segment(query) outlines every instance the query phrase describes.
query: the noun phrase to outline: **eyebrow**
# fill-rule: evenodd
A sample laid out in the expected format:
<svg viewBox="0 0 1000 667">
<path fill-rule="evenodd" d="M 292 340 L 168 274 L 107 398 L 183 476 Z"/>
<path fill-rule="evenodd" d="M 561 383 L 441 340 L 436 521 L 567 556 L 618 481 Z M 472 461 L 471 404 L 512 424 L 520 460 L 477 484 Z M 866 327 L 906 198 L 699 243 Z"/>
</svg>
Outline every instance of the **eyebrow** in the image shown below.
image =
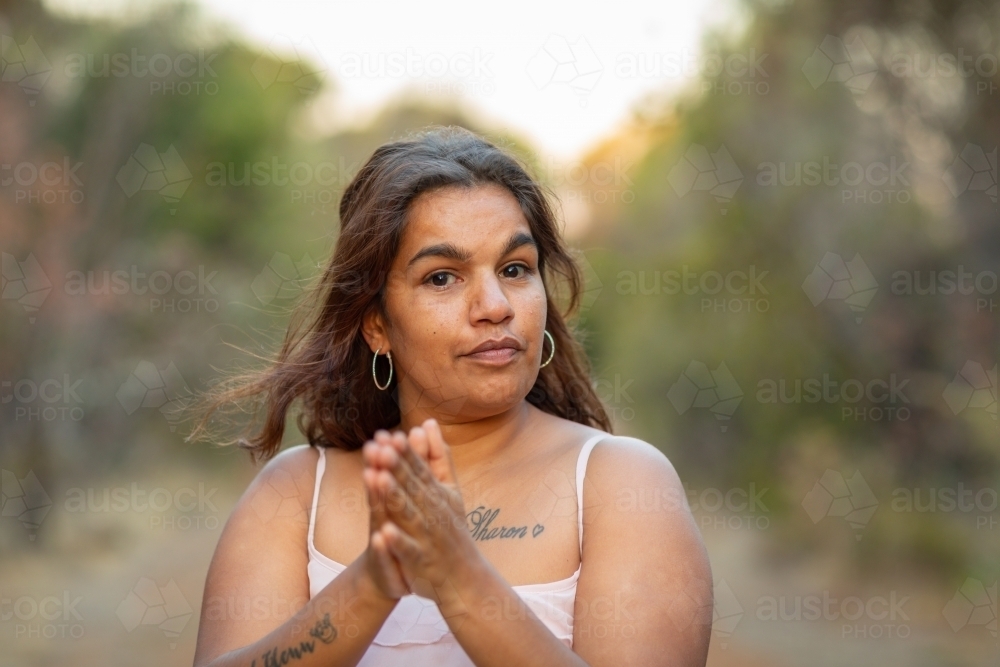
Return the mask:
<svg viewBox="0 0 1000 667">
<path fill-rule="evenodd" d="M 451 243 L 446 242 L 425 247 L 416 253 L 407 264 L 407 269 L 421 259 L 432 256 L 441 257 L 465 263 L 471 259 L 472 253 L 458 247 Z M 528 245 L 534 247 L 537 253 L 538 248 L 537 244 L 531 236 L 523 232 L 515 232 L 504 246 L 501 256 L 505 256 L 521 246 Z"/>
</svg>

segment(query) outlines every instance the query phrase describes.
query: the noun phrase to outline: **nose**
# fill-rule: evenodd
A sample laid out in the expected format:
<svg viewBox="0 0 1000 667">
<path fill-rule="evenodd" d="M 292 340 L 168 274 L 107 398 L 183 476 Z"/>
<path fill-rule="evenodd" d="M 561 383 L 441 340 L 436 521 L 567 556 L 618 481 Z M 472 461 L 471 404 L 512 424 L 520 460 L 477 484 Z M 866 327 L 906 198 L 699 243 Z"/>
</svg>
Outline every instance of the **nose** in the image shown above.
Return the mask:
<svg viewBox="0 0 1000 667">
<path fill-rule="evenodd" d="M 497 276 L 490 273 L 476 281 L 476 285 L 472 292 L 470 307 L 470 320 L 474 323 L 484 320 L 494 323 L 500 323 L 514 315 L 513 308 Z"/>
</svg>

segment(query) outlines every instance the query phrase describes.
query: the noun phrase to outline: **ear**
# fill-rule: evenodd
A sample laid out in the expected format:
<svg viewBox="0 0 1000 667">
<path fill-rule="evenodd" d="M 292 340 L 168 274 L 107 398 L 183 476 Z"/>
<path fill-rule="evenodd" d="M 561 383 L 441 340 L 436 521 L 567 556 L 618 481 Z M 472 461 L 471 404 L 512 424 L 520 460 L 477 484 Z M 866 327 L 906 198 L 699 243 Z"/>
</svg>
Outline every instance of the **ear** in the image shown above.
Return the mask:
<svg viewBox="0 0 1000 667">
<path fill-rule="evenodd" d="M 372 304 L 362 318 L 362 334 L 372 353 L 381 348 L 380 354 L 384 354 L 389 351 L 385 322 L 380 312 L 377 304 Z"/>
</svg>

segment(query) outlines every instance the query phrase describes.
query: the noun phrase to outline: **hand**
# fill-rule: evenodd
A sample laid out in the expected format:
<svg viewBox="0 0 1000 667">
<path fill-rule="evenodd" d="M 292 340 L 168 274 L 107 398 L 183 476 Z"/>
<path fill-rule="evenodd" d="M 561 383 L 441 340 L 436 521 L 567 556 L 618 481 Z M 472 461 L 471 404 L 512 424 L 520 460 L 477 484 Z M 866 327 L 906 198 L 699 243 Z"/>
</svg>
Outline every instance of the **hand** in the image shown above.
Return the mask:
<svg viewBox="0 0 1000 667">
<path fill-rule="evenodd" d="M 390 552 L 386 538 L 380 530 L 388 521 L 386 514 L 387 496 L 373 483 L 371 475 L 379 468 L 389 462 L 369 448 L 363 450 L 365 465 L 364 476 L 368 502 L 370 509 L 370 533 L 369 544 L 365 554 L 366 568 L 380 593 L 388 598 L 397 600 L 411 592 L 404 579 L 397 560 Z M 391 448 L 389 431 L 381 429 L 375 433 L 375 440 L 367 443 L 377 443 L 387 448 Z M 426 460 L 427 454 L 426 445 L 420 453 Z"/>
<path fill-rule="evenodd" d="M 410 592 L 403 578 L 402 573 L 396 560 L 389 550 L 387 542 L 381 530 L 387 519 L 385 513 L 386 500 L 384 495 L 366 483 L 368 502 L 371 509 L 370 516 L 370 534 L 369 543 L 364 555 L 366 569 L 380 593 L 387 598 L 397 600 Z M 365 473 L 369 472 L 366 466 Z"/>
<path fill-rule="evenodd" d="M 464 507 L 449 447 L 444 441 L 436 420 L 429 419 L 422 425 L 411 429 L 409 437 L 399 430 L 386 439 L 387 432 L 379 433 L 374 441 L 366 442 L 364 451 L 366 487 L 379 498 L 384 498 L 385 503 L 380 509 L 386 517 L 378 531 L 399 566 L 405 584 L 410 591 L 439 602 L 444 588 L 455 589 L 451 577 L 482 558 L 468 532 Z"/>
</svg>

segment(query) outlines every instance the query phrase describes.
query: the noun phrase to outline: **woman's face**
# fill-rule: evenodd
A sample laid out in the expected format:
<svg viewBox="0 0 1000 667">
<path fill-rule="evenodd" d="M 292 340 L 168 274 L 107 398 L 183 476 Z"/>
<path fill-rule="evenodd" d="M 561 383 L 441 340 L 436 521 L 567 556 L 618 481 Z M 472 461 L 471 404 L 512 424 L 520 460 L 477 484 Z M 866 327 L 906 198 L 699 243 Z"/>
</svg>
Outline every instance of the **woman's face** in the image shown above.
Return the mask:
<svg viewBox="0 0 1000 667">
<path fill-rule="evenodd" d="M 546 316 L 546 297 L 538 266 L 538 252 L 528 224 L 514 195 L 500 185 L 469 187 L 450 186 L 421 194 L 411 205 L 407 224 L 386 285 L 386 307 L 391 329 L 375 313 L 366 318 L 365 336 L 373 351 L 381 345 L 381 354 L 391 350 L 399 385 L 400 410 L 405 416 L 412 411 L 459 423 L 495 415 L 517 405 L 528 394 L 538 375 Z M 479 345 L 506 338 L 503 348 L 480 354 L 472 353 Z M 380 364 L 379 382 L 385 383 L 384 364 Z"/>
</svg>

